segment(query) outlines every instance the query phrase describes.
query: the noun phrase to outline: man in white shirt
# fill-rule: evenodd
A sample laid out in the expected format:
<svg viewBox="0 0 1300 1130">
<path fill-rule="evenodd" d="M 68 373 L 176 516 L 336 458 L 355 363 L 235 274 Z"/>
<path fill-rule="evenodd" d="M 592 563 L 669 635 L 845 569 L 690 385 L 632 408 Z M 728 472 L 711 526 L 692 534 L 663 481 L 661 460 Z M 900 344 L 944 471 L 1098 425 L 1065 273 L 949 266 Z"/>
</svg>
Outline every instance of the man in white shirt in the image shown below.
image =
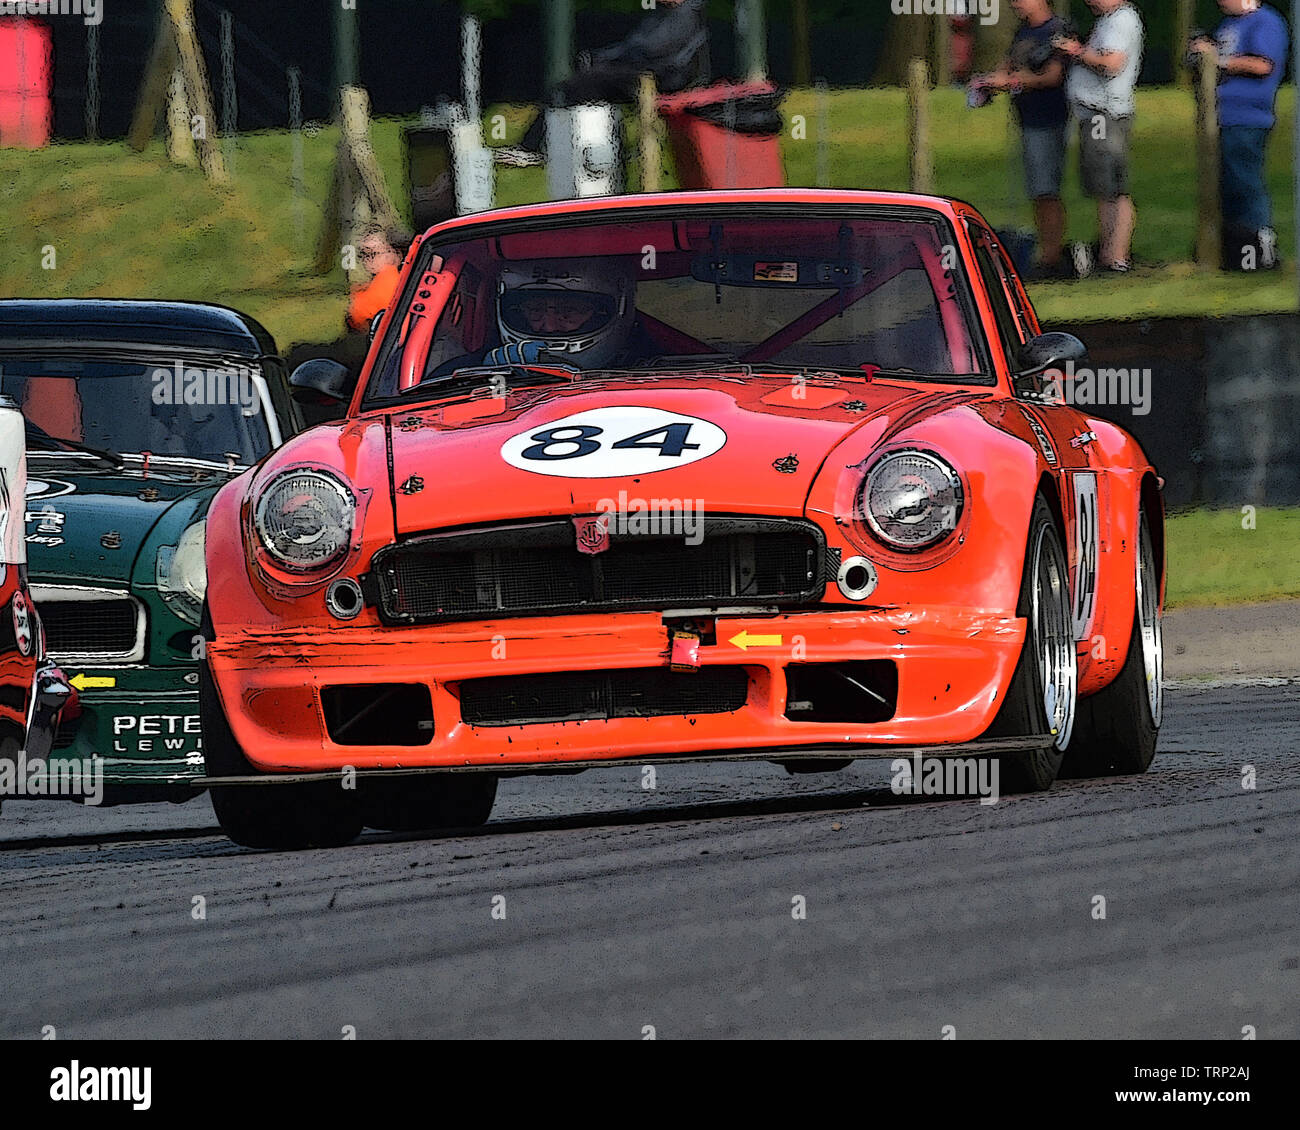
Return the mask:
<svg viewBox="0 0 1300 1130">
<path fill-rule="evenodd" d="M 1106 269 L 1118 273 L 1127 272 L 1136 213 L 1129 187 L 1129 148 L 1135 109 L 1135 88 L 1141 67 L 1145 34 L 1140 15 L 1127 0 L 1086 0 L 1098 18 L 1086 45 L 1073 38 L 1058 41 L 1057 48 L 1074 60 L 1067 82 L 1067 97 L 1080 127 L 1080 156 L 1084 193 L 1098 201 L 1101 265 Z"/>
</svg>

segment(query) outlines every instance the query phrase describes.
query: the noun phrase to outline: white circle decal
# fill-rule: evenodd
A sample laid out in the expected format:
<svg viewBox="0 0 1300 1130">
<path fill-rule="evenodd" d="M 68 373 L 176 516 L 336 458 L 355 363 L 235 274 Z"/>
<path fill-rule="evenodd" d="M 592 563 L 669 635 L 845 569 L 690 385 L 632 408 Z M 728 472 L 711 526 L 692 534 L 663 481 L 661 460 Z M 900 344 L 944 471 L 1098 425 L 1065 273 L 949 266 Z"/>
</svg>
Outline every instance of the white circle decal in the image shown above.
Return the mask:
<svg viewBox="0 0 1300 1130">
<path fill-rule="evenodd" d="M 713 423 L 699 418 L 643 406 L 617 406 L 589 410 L 536 426 L 509 439 L 501 448 L 502 458 L 510 465 L 529 472 L 558 477 L 594 479 L 645 475 L 691 464 L 718 453 L 728 441 L 724 429 Z"/>
<path fill-rule="evenodd" d="M 25 497 L 30 500 L 56 497 L 71 493 L 76 489 L 73 484 L 67 483 L 60 480 L 43 480 L 30 477 L 27 482 Z"/>
</svg>

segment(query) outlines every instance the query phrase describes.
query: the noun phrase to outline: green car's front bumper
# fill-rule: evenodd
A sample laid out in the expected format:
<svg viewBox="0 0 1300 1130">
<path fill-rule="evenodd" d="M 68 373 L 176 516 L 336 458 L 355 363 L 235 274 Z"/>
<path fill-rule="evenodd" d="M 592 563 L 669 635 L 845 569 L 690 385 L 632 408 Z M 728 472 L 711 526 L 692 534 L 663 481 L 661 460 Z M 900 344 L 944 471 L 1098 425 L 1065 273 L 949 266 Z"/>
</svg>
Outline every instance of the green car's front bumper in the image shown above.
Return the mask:
<svg viewBox="0 0 1300 1130">
<path fill-rule="evenodd" d="M 136 666 L 111 668 L 79 667 L 68 665 L 69 682 L 77 689 L 81 712 L 79 719 L 64 722 L 49 761 L 104 758 L 103 778 L 106 788 L 131 786 L 133 799 L 148 799 L 145 792 L 134 791 L 141 787 L 150 793 L 159 788 L 169 799 L 182 800 L 200 792 L 188 783 L 204 774 L 196 673 L 192 668 Z"/>
</svg>

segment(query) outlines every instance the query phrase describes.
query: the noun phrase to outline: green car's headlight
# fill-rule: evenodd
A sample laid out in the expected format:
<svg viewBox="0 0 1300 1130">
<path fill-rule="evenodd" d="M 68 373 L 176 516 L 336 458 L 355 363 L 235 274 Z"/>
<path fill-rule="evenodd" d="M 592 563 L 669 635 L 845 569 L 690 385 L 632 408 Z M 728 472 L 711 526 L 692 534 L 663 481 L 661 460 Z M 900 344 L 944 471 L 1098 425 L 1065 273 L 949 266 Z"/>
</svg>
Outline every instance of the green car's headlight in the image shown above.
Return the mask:
<svg viewBox="0 0 1300 1130">
<path fill-rule="evenodd" d="M 158 588 L 163 598 L 177 615 L 191 624 L 199 624 L 207 584 L 205 554 L 206 519 L 186 527 L 176 546 L 164 546 L 159 550 L 156 569 Z"/>
<path fill-rule="evenodd" d="M 346 554 L 355 525 L 357 505 L 352 494 L 339 480 L 323 472 L 300 469 L 286 472 L 270 482 L 257 501 L 254 514 L 254 526 L 262 548 L 275 565 L 292 572 L 312 572 L 325 569 Z"/>
</svg>

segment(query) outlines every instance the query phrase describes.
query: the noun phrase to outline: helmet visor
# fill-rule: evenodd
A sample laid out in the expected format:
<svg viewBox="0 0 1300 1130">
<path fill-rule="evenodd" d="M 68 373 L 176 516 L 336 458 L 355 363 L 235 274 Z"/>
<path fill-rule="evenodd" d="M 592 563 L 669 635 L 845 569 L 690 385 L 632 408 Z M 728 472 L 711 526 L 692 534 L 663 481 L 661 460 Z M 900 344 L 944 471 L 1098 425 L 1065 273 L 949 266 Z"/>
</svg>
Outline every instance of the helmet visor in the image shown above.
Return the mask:
<svg viewBox="0 0 1300 1130">
<path fill-rule="evenodd" d="M 514 333 L 526 338 L 564 339 L 598 333 L 611 323 L 616 311 L 616 299 L 606 294 L 556 289 L 536 289 L 522 288 L 505 293 L 501 300 L 501 313 L 504 325 Z"/>
</svg>

